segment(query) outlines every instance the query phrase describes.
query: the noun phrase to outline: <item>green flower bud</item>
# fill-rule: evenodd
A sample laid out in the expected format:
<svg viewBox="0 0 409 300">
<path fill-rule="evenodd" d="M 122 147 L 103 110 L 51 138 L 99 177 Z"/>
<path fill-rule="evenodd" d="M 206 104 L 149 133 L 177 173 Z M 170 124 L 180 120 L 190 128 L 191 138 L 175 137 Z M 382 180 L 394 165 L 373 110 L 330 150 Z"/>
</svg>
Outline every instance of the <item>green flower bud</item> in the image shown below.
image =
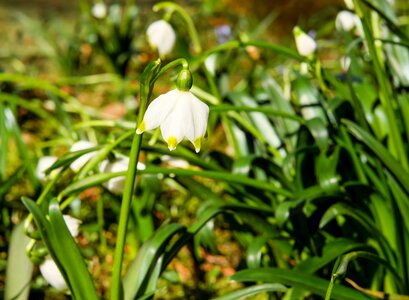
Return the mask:
<svg viewBox="0 0 409 300">
<path fill-rule="evenodd" d="M 178 76 L 176 86 L 177 84 L 177 89 L 181 91 L 189 91 L 192 86 L 193 82 L 191 73 L 188 68 L 183 68 L 183 69 L 179 74 Z"/>
</svg>

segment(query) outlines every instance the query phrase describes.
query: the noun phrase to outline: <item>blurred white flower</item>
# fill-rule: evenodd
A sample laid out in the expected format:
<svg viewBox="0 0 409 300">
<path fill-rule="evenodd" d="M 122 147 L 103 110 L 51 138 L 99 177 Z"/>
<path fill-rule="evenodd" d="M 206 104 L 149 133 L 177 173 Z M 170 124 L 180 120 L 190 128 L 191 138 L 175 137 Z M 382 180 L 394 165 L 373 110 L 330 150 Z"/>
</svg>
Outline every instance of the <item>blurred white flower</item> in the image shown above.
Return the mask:
<svg viewBox="0 0 409 300">
<path fill-rule="evenodd" d="M 74 218 L 69 215 L 63 215 L 64 220 L 72 236 L 75 237 L 77 236 L 79 231 L 79 227 L 81 223 L 81 220 Z"/>
<path fill-rule="evenodd" d="M 185 136 L 194 145 L 196 152 L 199 152 L 201 147 L 201 141 L 206 131 L 209 111 L 209 107 L 195 96 L 189 91 L 182 91 L 178 89 L 174 89 L 158 97 L 151 102 L 144 116 L 143 121 L 139 125 L 136 132 L 140 134 L 146 130 L 150 130 L 160 126 L 162 135 L 168 146 L 169 150 L 174 150 L 179 142 L 180 143 Z"/>
<path fill-rule="evenodd" d="M 341 69 L 345 72 L 347 72 L 349 69 L 351 62 L 351 58 L 348 56 L 344 56 L 340 58 L 340 63 Z"/>
<path fill-rule="evenodd" d="M 174 46 L 176 39 L 176 35 L 174 30 L 171 25 L 167 22 L 163 20 L 158 20 L 149 25 L 147 31 L 147 35 L 148 41 L 151 47 L 156 49 L 161 57 L 165 56 L 171 52 Z"/>
<path fill-rule="evenodd" d="M 58 169 L 54 170 L 48 175 L 45 174 L 45 171 L 49 168 L 56 162 L 58 158 L 54 156 L 44 156 L 39 159 L 36 169 L 35 174 L 39 181 L 43 183 L 50 179 L 54 177 L 59 170 Z"/>
<path fill-rule="evenodd" d="M 39 268 L 42 275 L 49 284 L 55 288 L 60 291 L 66 290 L 67 289 L 67 285 L 60 271 L 51 256 L 47 256 L 44 261 L 40 266 Z"/>
<path fill-rule="evenodd" d="M 317 47 L 316 41 L 310 36 L 304 32 L 297 26 L 293 29 L 293 32 L 295 39 L 297 51 L 298 51 L 300 55 L 307 57 L 312 56 L 315 51 Z"/>
<path fill-rule="evenodd" d="M 112 173 L 126 171 L 128 170 L 129 161 L 129 157 L 124 157 L 111 162 L 105 159 L 102 163 L 101 161 L 100 170 L 101 173 Z M 115 194 L 119 194 L 123 193 L 125 182 L 126 176 L 120 176 L 111 179 L 104 183 L 104 186 L 111 192 Z M 145 169 L 145 165 L 138 161 L 137 168 L 139 171 Z"/>
<path fill-rule="evenodd" d="M 68 288 L 64 278 L 61 273 L 51 256 L 47 256 L 44 261 L 39 268 L 42 275 L 46 280 L 49 284 L 58 290 L 62 291 Z M 78 235 L 78 231 L 81 221 L 68 215 L 62 215 L 72 236 L 75 237 Z"/>
<path fill-rule="evenodd" d="M 206 68 L 209 72 L 210 73 L 214 76 L 216 72 L 217 60 L 218 56 L 217 53 L 214 53 L 210 55 L 205 59 L 204 64 Z"/>
<path fill-rule="evenodd" d="M 71 163 L 70 167 L 74 172 L 78 172 L 97 152 L 98 151 L 94 151 L 84 154 Z M 87 149 L 92 148 L 96 146 L 96 144 L 88 141 L 82 141 L 84 140 L 74 143 L 71 147 L 69 152 L 73 152 Z"/>
<path fill-rule="evenodd" d="M 107 8 L 105 4 L 103 3 L 97 3 L 92 6 L 91 11 L 92 16 L 98 19 L 102 19 L 106 17 L 107 15 Z"/>
<path fill-rule="evenodd" d="M 335 22 L 336 28 L 339 31 L 345 31 L 349 32 L 359 24 L 359 17 L 355 14 L 349 11 L 345 10 L 341 11 L 337 14 Z"/>
</svg>

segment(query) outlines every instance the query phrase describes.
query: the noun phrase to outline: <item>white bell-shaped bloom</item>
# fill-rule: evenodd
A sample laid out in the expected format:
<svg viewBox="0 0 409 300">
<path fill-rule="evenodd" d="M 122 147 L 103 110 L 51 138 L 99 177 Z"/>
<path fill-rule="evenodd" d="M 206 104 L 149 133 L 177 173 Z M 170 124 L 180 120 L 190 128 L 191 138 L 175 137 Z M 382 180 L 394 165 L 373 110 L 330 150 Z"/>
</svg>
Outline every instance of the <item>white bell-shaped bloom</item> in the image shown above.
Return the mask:
<svg viewBox="0 0 409 300">
<path fill-rule="evenodd" d="M 35 172 L 36 176 L 40 182 L 44 183 L 48 180 L 52 178 L 58 173 L 58 169 L 54 170 L 48 175 L 45 174 L 45 171 L 49 168 L 56 162 L 58 158 L 54 156 L 44 156 L 39 159 Z"/>
<path fill-rule="evenodd" d="M 357 15 L 349 11 L 344 10 L 339 12 L 336 17 L 335 24 L 337 30 L 340 31 L 344 31 L 348 32 L 355 28 L 359 22 L 359 19 Z"/>
<path fill-rule="evenodd" d="M 74 172 L 78 172 L 97 152 L 98 151 L 94 151 L 84 154 L 71 163 L 70 167 Z M 96 144 L 91 142 L 82 140 L 75 143 L 71 146 L 70 151 L 71 152 L 73 152 L 87 149 L 92 148 L 96 146 Z"/>
<path fill-rule="evenodd" d="M 348 56 L 344 56 L 340 58 L 340 65 L 343 72 L 347 72 L 348 71 L 351 64 L 351 58 Z"/>
<path fill-rule="evenodd" d="M 105 173 L 111 173 L 127 171 L 129 163 L 129 158 L 125 157 L 116 160 L 112 162 L 105 160 L 101 163 L 100 168 L 100 172 Z M 120 176 L 111 179 L 104 183 L 104 186 L 111 192 L 115 194 L 119 194 L 123 193 L 125 182 L 126 176 Z M 138 161 L 137 168 L 139 171 L 145 169 L 145 165 Z"/>
<path fill-rule="evenodd" d="M 58 290 L 62 291 L 68 288 L 64 278 L 51 256 L 47 256 L 39 268 L 42 275 L 46 280 L 49 284 Z M 62 215 L 72 236 L 75 237 L 78 235 L 79 226 L 81 221 L 68 215 Z"/>
<path fill-rule="evenodd" d="M 310 36 L 304 32 L 297 26 L 293 29 L 293 32 L 295 39 L 297 51 L 298 51 L 300 55 L 307 57 L 311 56 L 315 51 L 317 47 L 317 44 L 315 40 Z"/>
<path fill-rule="evenodd" d="M 147 31 L 147 35 L 148 41 L 151 47 L 156 49 L 161 57 L 165 56 L 171 52 L 175 44 L 176 38 L 176 34 L 174 30 L 171 25 L 167 22 L 163 20 L 158 20 L 149 25 Z"/>
<path fill-rule="evenodd" d="M 137 133 L 140 134 L 146 130 L 150 130 L 160 126 L 162 135 L 168 146 L 169 150 L 174 150 L 179 142 L 185 137 L 194 145 L 196 152 L 200 152 L 201 141 L 206 131 L 209 111 L 209 107 L 195 96 L 189 91 L 182 91 L 178 89 L 174 89 L 158 97 L 151 102 L 145 114 L 142 122 L 138 125 Z"/>
<path fill-rule="evenodd" d="M 64 278 L 61 273 L 53 259 L 52 260 L 51 256 L 47 256 L 44 261 L 39 267 L 40 271 L 42 275 L 48 283 L 56 289 L 60 291 L 66 290 L 67 289 L 67 285 Z"/>
<path fill-rule="evenodd" d="M 69 215 L 63 215 L 64 220 L 72 236 L 74 237 L 78 236 L 79 229 L 80 223 L 81 225 L 81 220 L 74 218 Z"/>
<path fill-rule="evenodd" d="M 102 19 L 106 17 L 107 15 L 107 8 L 105 4 L 103 3 L 97 3 L 92 6 L 91 11 L 92 16 L 98 19 Z"/>
</svg>

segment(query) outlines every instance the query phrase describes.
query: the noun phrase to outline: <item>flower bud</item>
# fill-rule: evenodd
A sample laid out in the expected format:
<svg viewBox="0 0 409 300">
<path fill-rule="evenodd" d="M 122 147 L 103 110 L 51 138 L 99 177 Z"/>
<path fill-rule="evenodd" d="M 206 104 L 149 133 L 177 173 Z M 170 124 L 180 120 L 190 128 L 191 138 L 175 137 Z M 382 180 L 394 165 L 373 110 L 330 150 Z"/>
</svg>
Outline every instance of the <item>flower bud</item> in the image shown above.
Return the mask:
<svg viewBox="0 0 409 300">
<path fill-rule="evenodd" d="M 177 83 L 176 83 L 178 90 L 183 91 L 189 91 L 193 84 L 192 75 L 188 68 L 183 68 L 183 69 L 179 74 L 177 79 Z"/>
<path fill-rule="evenodd" d="M 295 39 L 297 49 L 300 55 L 307 57 L 312 56 L 315 51 L 317 47 L 317 45 L 314 39 L 304 32 L 297 26 L 293 29 L 293 32 Z"/>
</svg>

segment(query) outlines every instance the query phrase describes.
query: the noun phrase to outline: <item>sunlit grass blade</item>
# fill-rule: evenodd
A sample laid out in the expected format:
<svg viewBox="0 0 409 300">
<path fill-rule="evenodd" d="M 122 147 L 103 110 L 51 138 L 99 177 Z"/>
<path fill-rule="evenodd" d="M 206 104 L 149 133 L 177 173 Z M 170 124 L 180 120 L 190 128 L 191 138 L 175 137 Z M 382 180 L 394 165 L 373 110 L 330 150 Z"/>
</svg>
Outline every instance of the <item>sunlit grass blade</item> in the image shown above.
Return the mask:
<svg viewBox="0 0 409 300">
<path fill-rule="evenodd" d="M 245 298 L 262 293 L 271 292 L 283 292 L 287 291 L 287 287 L 281 284 L 275 283 L 271 283 L 269 284 L 262 284 L 244 288 L 216 298 L 211 299 L 214 300 L 235 300 Z"/>
<path fill-rule="evenodd" d="M 4 295 L 5 299 L 24 300 L 29 299 L 30 290 L 30 286 L 33 270 L 33 265 L 27 256 L 25 250 L 30 240 L 24 233 L 23 227 L 23 223 L 18 224 L 20 225 L 15 226 L 12 232 L 9 247 L 7 264 L 6 275 L 6 281 Z"/>
<path fill-rule="evenodd" d="M 390 171 L 397 179 L 408 194 L 409 192 L 409 173 L 405 171 L 401 164 L 396 160 L 384 146 L 371 135 L 353 122 L 347 120 L 343 120 L 343 122 L 347 127 L 349 131 L 353 136 L 366 145 L 374 152 L 381 161 Z"/>
<path fill-rule="evenodd" d="M 258 269 L 251 269 L 239 271 L 230 278 L 233 280 L 247 282 L 255 282 L 278 283 L 295 287 L 301 288 L 314 294 L 324 297 L 329 283 L 329 281 L 315 276 L 306 274 L 306 273 L 293 270 L 274 268 L 260 268 Z M 338 285 L 333 288 L 332 299 L 347 300 L 368 300 L 372 298 L 353 289 Z"/>
</svg>

